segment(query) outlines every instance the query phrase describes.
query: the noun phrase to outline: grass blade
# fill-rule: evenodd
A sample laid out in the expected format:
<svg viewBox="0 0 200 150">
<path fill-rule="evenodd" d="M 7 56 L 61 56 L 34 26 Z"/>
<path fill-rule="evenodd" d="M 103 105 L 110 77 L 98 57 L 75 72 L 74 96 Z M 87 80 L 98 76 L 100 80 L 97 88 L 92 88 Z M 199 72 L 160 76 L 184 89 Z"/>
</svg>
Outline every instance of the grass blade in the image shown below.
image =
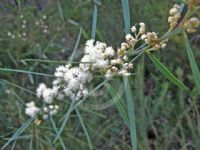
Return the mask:
<svg viewBox="0 0 200 150">
<path fill-rule="evenodd" d="M 80 121 L 82 127 L 87 139 L 89 146 L 90 150 L 94 149 L 92 148 L 92 144 L 90 138 L 90 137 L 87 130 L 82 118 L 80 112 L 79 114 L 79 110 L 76 108 L 75 110 Z"/>
<path fill-rule="evenodd" d="M 0 79 L 0 82 L 3 82 L 10 85 L 14 87 L 22 90 L 25 91 L 30 94 L 35 95 L 37 95 L 35 93 L 30 90 L 29 90 L 18 85 L 3 79 Z"/>
<path fill-rule="evenodd" d="M 128 114 L 129 122 L 130 130 L 131 138 L 132 148 L 133 150 L 137 150 L 137 142 L 136 127 L 135 119 L 134 110 L 133 100 L 130 87 L 129 84 L 128 77 L 124 77 L 124 81 L 125 95 L 128 108 Z"/>
<path fill-rule="evenodd" d="M 58 9 L 61 19 L 63 22 L 64 24 L 65 21 L 63 13 L 62 7 L 60 2 L 58 2 Z"/>
<path fill-rule="evenodd" d="M 126 124 L 127 125 L 129 125 L 129 123 L 126 110 L 125 111 L 125 106 L 123 104 L 120 99 L 120 97 L 116 91 L 114 90 L 110 84 L 106 83 L 105 85 L 108 91 L 112 97 L 112 98 L 114 102 L 114 104 L 120 115 Z"/>
<path fill-rule="evenodd" d="M 56 133 L 57 135 L 58 131 L 58 130 L 54 121 L 51 115 L 48 116 L 50 116 L 50 120 L 54 130 Z M 61 137 L 59 137 L 60 142 L 63 149 L 63 150 L 67 150 L 66 149 L 65 145 Z"/>
<path fill-rule="evenodd" d="M 179 80 L 162 64 L 153 54 L 149 53 L 148 54 L 148 55 L 151 60 L 156 67 L 165 77 L 175 85 L 180 88 L 184 90 L 188 90 L 188 88 Z"/>
<path fill-rule="evenodd" d="M 123 77 L 124 81 L 125 95 L 128 108 L 128 113 L 129 123 L 131 138 L 132 148 L 133 150 L 137 150 L 137 141 L 136 128 L 135 117 L 134 110 L 133 101 L 130 88 L 129 84 L 128 79 L 127 77 Z M 130 33 L 130 18 L 129 5 L 129 1 L 127 0 L 121 0 L 123 12 L 124 24 L 125 28 L 125 32 L 126 34 Z"/>
<path fill-rule="evenodd" d="M 62 132 L 63 132 L 64 129 L 68 120 L 70 115 L 72 111 L 72 109 L 75 103 L 75 101 L 71 101 L 73 102 L 71 103 L 69 109 L 65 115 L 64 116 L 63 115 L 64 119 L 60 128 L 58 132 L 57 133 L 56 137 L 53 142 L 55 143 L 60 137 Z"/>
<path fill-rule="evenodd" d="M 37 75 L 51 77 L 55 77 L 52 75 L 42 73 L 32 72 L 33 71 L 20 70 L 16 69 L 4 68 L 0 68 L 0 71 L 15 72 L 22 73 L 29 74 L 27 75 L 32 74 Z"/>
<path fill-rule="evenodd" d="M 96 4 L 94 5 L 93 18 L 92 29 L 91 38 L 94 39 L 95 39 L 96 32 L 97 18 L 97 5 Z"/>
<path fill-rule="evenodd" d="M 19 135 L 23 133 L 23 132 L 30 124 L 30 122 L 31 124 L 34 118 L 32 118 L 28 120 L 13 134 L 13 135 L 3 146 L 1 149 L 2 150 L 6 148 L 11 142 L 18 138 Z"/>
<path fill-rule="evenodd" d="M 125 27 L 125 32 L 126 34 L 130 33 L 130 17 L 129 8 L 129 4 L 128 0 L 121 0 L 123 12 L 124 23 Z"/>
<path fill-rule="evenodd" d="M 80 40 L 82 32 L 82 27 L 80 27 L 79 35 L 78 36 L 75 46 L 73 50 L 73 52 L 70 58 L 70 61 L 69 62 L 71 63 L 76 53 Z"/>
<path fill-rule="evenodd" d="M 194 79 L 199 95 L 200 93 L 200 74 L 196 63 L 195 58 L 193 54 L 193 52 L 190 46 L 190 44 L 186 33 L 184 32 L 183 32 L 185 43 L 187 53 L 190 64 L 190 65 Z"/>
</svg>

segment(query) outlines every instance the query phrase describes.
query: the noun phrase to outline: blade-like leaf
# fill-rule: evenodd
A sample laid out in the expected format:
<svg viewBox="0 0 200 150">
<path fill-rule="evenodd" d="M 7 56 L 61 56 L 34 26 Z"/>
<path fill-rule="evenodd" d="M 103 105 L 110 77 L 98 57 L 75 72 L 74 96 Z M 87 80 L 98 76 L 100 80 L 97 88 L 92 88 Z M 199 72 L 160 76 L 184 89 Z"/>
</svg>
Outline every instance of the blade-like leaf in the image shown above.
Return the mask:
<svg viewBox="0 0 200 150">
<path fill-rule="evenodd" d="M 60 130 L 59 128 L 56 136 L 53 142 L 55 143 L 60 137 L 62 132 L 63 132 L 64 129 L 67 123 L 69 118 L 72 111 L 72 107 L 75 105 L 75 101 L 71 101 L 73 102 L 71 103 L 69 109 L 65 115 L 63 117 L 64 119 L 61 125 Z"/>
<path fill-rule="evenodd" d="M 55 132 L 57 133 L 55 134 L 58 134 L 58 130 L 54 121 L 51 115 L 49 115 L 51 123 Z M 65 145 L 61 137 L 59 137 L 60 142 L 63 149 L 63 150 L 67 150 L 66 149 Z"/>
<path fill-rule="evenodd" d="M 11 142 L 18 138 L 19 135 L 23 133 L 26 129 L 28 126 L 29 128 L 29 126 L 32 122 L 34 119 L 35 118 L 32 118 L 28 120 L 14 133 L 16 134 L 12 134 L 14 135 L 2 146 L 4 147 L 1 147 L 1 150 L 5 149 Z"/>
<path fill-rule="evenodd" d="M 124 81 L 125 95 L 128 108 L 128 113 L 129 123 L 131 138 L 132 148 L 133 150 L 137 150 L 137 142 L 136 127 L 135 118 L 134 111 L 133 98 L 131 92 L 131 90 L 129 84 L 128 77 L 124 77 L 124 79 L 123 77 Z"/>
<path fill-rule="evenodd" d="M 125 28 L 125 32 L 127 35 L 130 31 L 130 17 L 129 8 L 129 4 L 128 0 L 121 0 L 123 12 L 124 24 Z"/>
<path fill-rule="evenodd" d="M 82 27 L 80 27 L 79 35 L 78 36 L 75 46 L 73 50 L 73 52 L 70 58 L 69 62 L 71 63 L 73 60 L 77 50 L 81 37 L 82 31 Z"/>
<path fill-rule="evenodd" d="M 60 2 L 58 2 L 58 10 L 62 21 L 64 22 L 65 21 L 63 13 L 62 7 Z"/>
<path fill-rule="evenodd" d="M 136 127 L 135 120 L 134 109 L 132 97 L 130 88 L 129 84 L 128 79 L 127 77 L 123 77 L 124 81 L 125 94 L 128 107 L 128 112 L 129 124 L 131 136 L 132 149 L 135 150 L 137 150 L 137 142 Z M 127 0 L 121 0 L 123 12 L 124 24 L 125 28 L 125 32 L 126 34 L 130 33 L 130 18 L 129 5 L 129 1 Z"/>
<path fill-rule="evenodd" d="M 113 89 L 111 85 L 107 83 L 108 84 L 105 84 L 106 87 L 108 91 L 111 95 L 112 97 L 113 102 L 114 100 L 114 104 L 120 115 L 126 124 L 129 125 L 128 119 L 127 117 L 127 113 L 125 109 L 125 107 L 121 101 L 120 98 L 119 94 Z"/>
<path fill-rule="evenodd" d="M 94 5 L 93 18 L 92 29 L 91 38 L 94 39 L 95 39 L 96 32 L 97 18 L 97 5 L 96 4 Z"/>
<path fill-rule="evenodd" d="M 77 107 L 75 110 L 80 121 L 82 127 L 87 139 L 89 146 L 90 150 L 94 149 L 92 147 L 91 139 L 89 135 L 85 125 L 83 121 L 82 117 Z"/>
<path fill-rule="evenodd" d="M 180 88 L 184 90 L 188 90 L 188 88 L 180 81 L 163 65 L 154 55 L 149 52 L 150 53 L 147 53 L 149 57 L 153 63 L 165 77 L 175 85 Z"/>
<path fill-rule="evenodd" d="M 52 75 L 41 73 L 35 72 L 23 70 L 14 69 L 6 68 L 0 68 L 0 71 L 4 72 L 2 71 L 6 72 L 4 71 L 9 72 L 15 72 L 28 74 L 32 74 L 37 75 L 51 77 L 55 77 Z"/>
<path fill-rule="evenodd" d="M 194 79 L 199 95 L 200 93 L 200 74 L 196 63 L 195 58 L 193 54 L 193 52 L 190 46 L 190 44 L 186 33 L 184 32 L 183 32 L 185 43 L 187 53 L 190 64 L 190 65 Z"/>
</svg>

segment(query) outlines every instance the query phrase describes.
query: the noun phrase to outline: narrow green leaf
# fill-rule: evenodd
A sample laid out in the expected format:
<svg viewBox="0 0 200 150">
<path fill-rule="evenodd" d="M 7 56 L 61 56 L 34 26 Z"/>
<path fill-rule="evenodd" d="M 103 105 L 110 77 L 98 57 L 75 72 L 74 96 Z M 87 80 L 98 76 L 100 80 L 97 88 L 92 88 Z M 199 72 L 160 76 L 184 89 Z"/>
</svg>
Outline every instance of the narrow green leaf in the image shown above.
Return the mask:
<svg viewBox="0 0 200 150">
<path fill-rule="evenodd" d="M 129 125 L 129 123 L 126 110 L 125 111 L 125 106 L 123 104 L 120 99 L 121 99 L 119 95 L 112 87 L 109 83 L 106 83 L 105 85 L 108 91 L 111 95 L 112 97 L 113 102 L 114 100 L 114 104 L 120 115 L 126 124 Z"/>
<path fill-rule="evenodd" d="M 79 35 L 78 36 L 75 46 L 73 50 L 73 52 L 70 58 L 70 61 L 69 62 L 71 63 L 76 53 L 80 40 L 82 32 L 82 27 L 80 27 Z"/>
<path fill-rule="evenodd" d="M 162 88 L 161 95 L 159 96 L 157 101 L 156 102 L 155 106 L 153 106 L 151 115 L 149 117 L 149 122 L 152 122 L 153 121 L 155 116 L 158 115 L 159 115 L 159 107 L 164 103 L 162 102 L 166 99 L 164 99 L 167 94 L 169 90 L 169 84 L 170 83 L 166 82 L 162 85 Z"/>
<path fill-rule="evenodd" d="M 124 77 L 124 79 L 123 77 L 124 81 L 125 95 L 128 108 L 128 113 L 129 123 L 131 138 L 132 148 L 133 150 L 137 150 L 137 139 L 136 130 L 135 115 L 134 111 L 133 98 L 131 92 L 131 90 L 129 84 L 128 77 Z"/>
<path fill-rule="evenodd" d="M 16 69 L 4 68 L 0 68 L 0 71 L 15 72 L 28 74 L 29 75 L 30 74 L 44 76 L 51 77 L 55 77 L 52 75 L 41 73 L 29 71 Z"/>
<path fill-rule="evenodd" d="M 130 18 L 129 5 L 129 1 L 127 0 L 121 0 L 123 12 L 124 23 L 125 27 L 125 32 L 126 34 L 130 33 Z"/>
<path fill-rule="evenodd" d="M 96 32 L 97 18 L 97 5 L 96 4 L 94 5 L 93 18 L 92 29 L 91 38 L 94 39 L 95 39 Z"/>
<path fill-rule="evenodd" d="M 5 149 L 11 142 L 18 138 L 19 135 L 23 133 L 30 124 L 30 122 L 31 124 L 34 119 L 35 118 L 33 118 L 32 118 L 28 120 L 13 134 L 13 135 L 1 148 L 1 150 Z"/>
<path fill-rule="evenodd" d="M 98 0 L 93 0 L 94 3 L 98 5 L 101 5 L 101 2 Z"/>
<path fill-rule="evenodd" d="M 33 150 L 33 138 L 30 139 L 29 150 Z"/>
<path fill-rule="evenodd" d="M 64 22 L 64 18 L 63 11 L 61 5 L 61 4 L 62 3 L 58 2 L 58 10 L 62 21 Z"/>
<path fill-rule="evenodd" d="M 66 125 L 70 115 L 73 109 L 72 110 L 73 105 L 74 107 L 75 101 L 71 101 L 73 102 L 71 103 L 69 109 L 65 115 L 63 117 L 64 119 L 59 130 L 58 131 L 56 136 L 53 142 L 55 143 L 60 137 Z"/>
<path fill-rule="evenodd" d="M 128 108 L 128 112 L 129 124 L 131 136 L 132 149 L 135 150 L 137 150 L 137 141 L 136 128 L 135 117 L 134 110 L 133 101 L 130 88 L 129 84 L 128 79 L 127 77 L 123 77 L 124 81 L 125 95 Z M 123 12 L 124 24 L 125 28 L 125 32 L 126 34 L 130 33 L 130 16 L 129 5 L 129 1 L 127 0 L 121 0 Z"/>
<path fill-rule="evenodd" d="M 49 115 L 51 123 L 55 132 L 57 133 L 55 134 L 58 134 L 58 130 L 54 121 L 54 120 L 51 115 Z M 63 149 L 63 150 L 67 150 L 66 149 L 65 145 L 61 137 L 59 137 L 60 142 Z"/>
<path fill-rule="evenodd" d="M 18 85 L 10 82 L 6 80 L 2 79 L 0 79 L 0 82 L 3 82 L 12 86 L 20 89 L 29 93 L 29 94 L 36 95 L 35 93 L 30 90 L 29 90 Z"/>
<path fill-rule="evenodd" d="M 190 44 L 186 33 L 184 32 L 183 32 L 185 43 L 187 53 L 190 64 L 190 65 L 194 79 L 199 95 L 200 93 L 200 74 L 196 63 L 195 58 L 193 54 L 193 52 L 190 46 Z"/>
<path fill-rule="evenodd" d="M 48 60 L 44 59 L 46 60 L 36 59 L 25 59 L 21 61 L 28 62 L 37 62 L 50 63 L 62 64 L 66 64 L 68 62 L 66 61 L 60 61 L 52 60 Z M 78 63 L 78 62 L 77 61 L 77 63 Z"/>
<path fill-rule="evenodd" d="M 149 57 L 153 63 L 165 77 L 175 85 L 180 88 L 184 90 L 188 90 L 188 88 L 180 81 L 163 65 L 154 55 L 149 52 L 147 53 Z"/>
<path fill-rule="evenodd" d="M 92 145 L 91 140 L 85 125 L 81 116 L 81 114 L 80 114 L 78 109 L 76 108 L 75 110 L 80 121 L 82 127 L 87 139 L 89 146 L 90 150 L 94 149 L 92 147 Z"/>
</svg>

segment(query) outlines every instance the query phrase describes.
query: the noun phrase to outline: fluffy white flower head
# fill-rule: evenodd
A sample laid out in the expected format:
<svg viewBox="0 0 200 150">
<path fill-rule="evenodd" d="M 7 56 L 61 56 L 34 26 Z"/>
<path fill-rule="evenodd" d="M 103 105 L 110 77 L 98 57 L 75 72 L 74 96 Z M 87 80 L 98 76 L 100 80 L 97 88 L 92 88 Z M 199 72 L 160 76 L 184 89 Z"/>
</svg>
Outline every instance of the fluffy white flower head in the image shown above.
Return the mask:
<svg viewBox="0 0 200 150">
<path fill-rule="evenodd" d="M 37 107 L 36 107 L 34 102 L 32 101 L 26 104 L 25 114 L 31 117 L 33 117 L 41 110 Z"/>
</svg>

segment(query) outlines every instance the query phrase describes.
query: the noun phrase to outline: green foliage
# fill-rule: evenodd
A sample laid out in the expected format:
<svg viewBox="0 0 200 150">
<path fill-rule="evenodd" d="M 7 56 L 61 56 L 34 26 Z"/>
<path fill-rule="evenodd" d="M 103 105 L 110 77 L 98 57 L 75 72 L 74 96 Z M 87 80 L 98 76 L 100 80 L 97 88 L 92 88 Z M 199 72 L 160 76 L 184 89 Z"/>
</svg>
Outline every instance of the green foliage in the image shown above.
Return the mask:
<svg viewBox="0 0 200 150">
<path fill-rule="evenodd" d="M 135 121 L 134 108 L 132 94 L 133 93 L 130 88 L 128 78 L 126 77 L 124 77 L 124 81 L 125 93 L 126 101 L 128 110 L 129 126 L 131 136 L 132 148 L 133 150 L 137 150 L 137 142 L 136 127 Z"/>
<path fill-rule="evenodd" d="M 190 64 L 190 65 L 194 79 L 198 93 L 200 94 L 200 74 L 196 63 L 195 58 L 194 56 L 191 48 L 190 45 L 188 38 L 185 32 L 183 32 L 185 43 L 187 53 Z"/>
<path fill-rule="evenodd" d="M 180 88 L 184 90 L 188 90 L 188 88 L 180 81 L 163 65 L 154 55 L 149 52 L 147 53 L 149 57 L 155 66 L 159 69 L 162 74 L 174 84 Z"/>
</svg>

